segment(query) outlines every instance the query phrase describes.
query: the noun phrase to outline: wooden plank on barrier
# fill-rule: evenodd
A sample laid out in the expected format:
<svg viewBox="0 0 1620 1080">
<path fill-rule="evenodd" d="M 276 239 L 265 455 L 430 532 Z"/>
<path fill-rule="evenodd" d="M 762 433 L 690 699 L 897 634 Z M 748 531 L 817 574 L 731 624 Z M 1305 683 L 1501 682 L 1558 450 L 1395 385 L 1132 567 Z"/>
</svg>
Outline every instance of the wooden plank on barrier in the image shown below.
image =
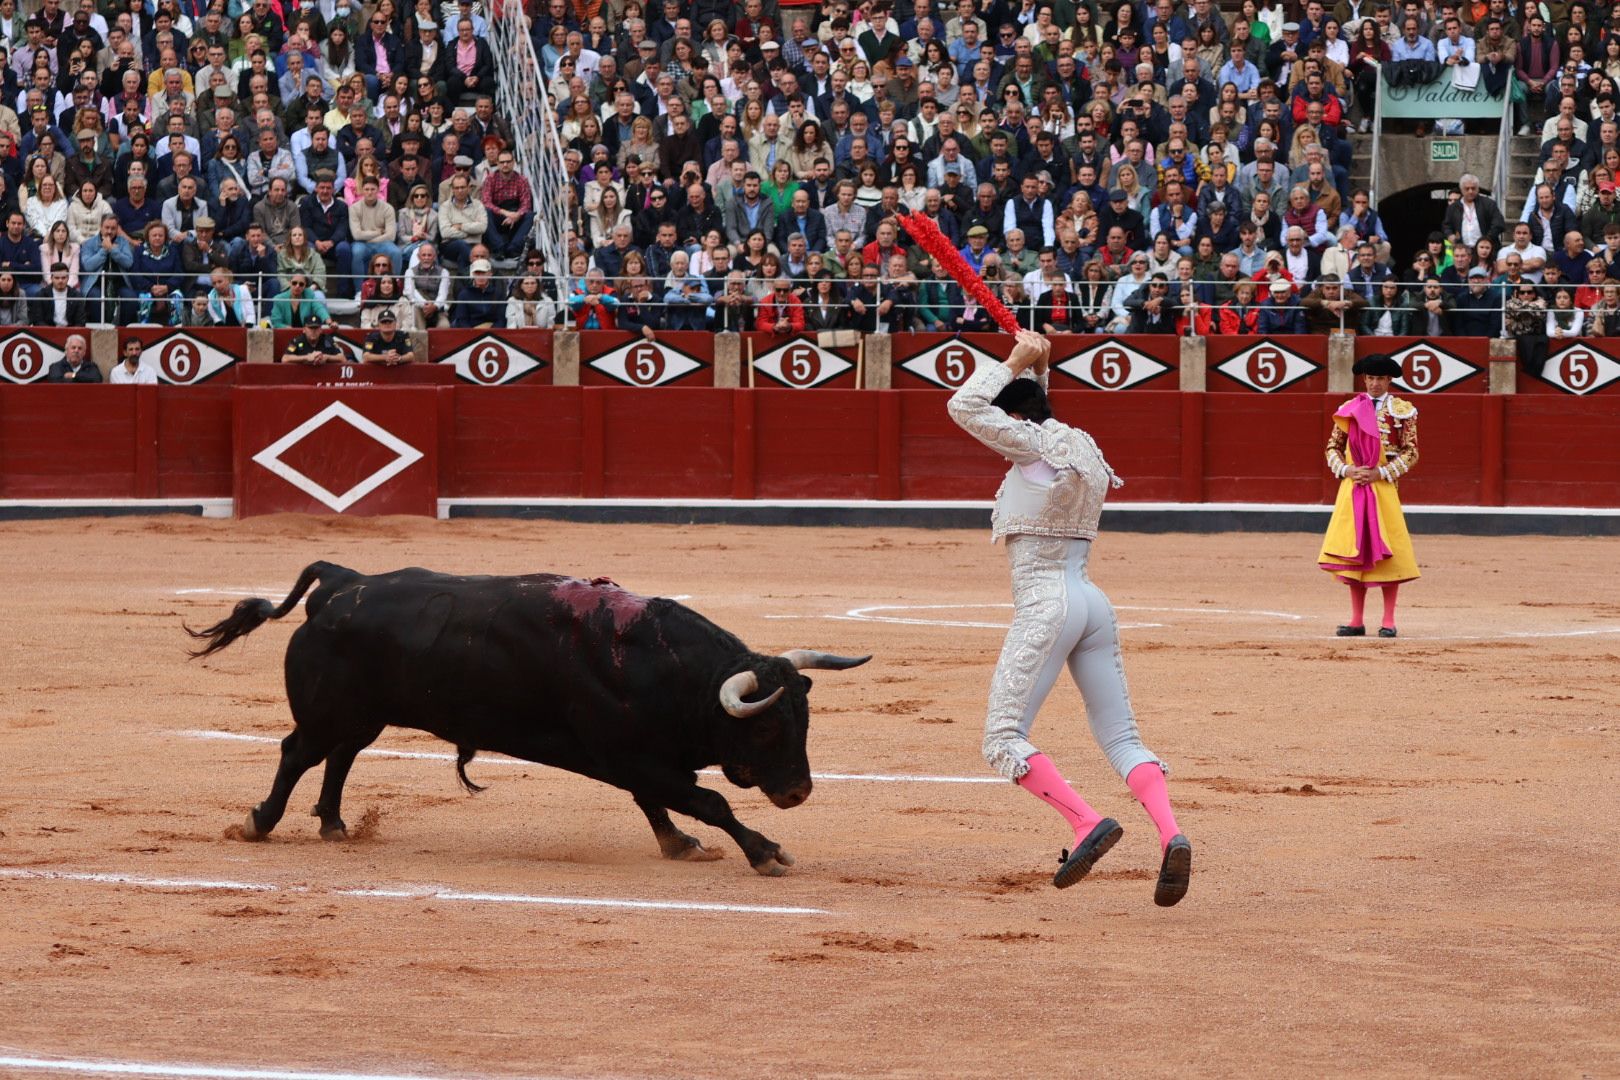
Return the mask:
<svg viewBox="0 0 1620 1080">
<path fill-rule="evenodd" d="M 134 395 L 121 385 L 42 385 L 0 388 L 0 498 L 134 498 L 137 472 L 134 450 L 136 438 Z"/>
<path fill-rule="evenodd" d="M 851 389 L 811 394 L 758 393 L 756 402 L 757 490 L 760 498 L 817 498 L 870 499 L 878 496 L 880 455 L 878 403 L 885 396 Z"/>
<path fill-rule="evenodd" d="M 235 498 L 238 517 L 285 511 L 366 516 L 396 513 L 436 515 L 439 453 L 437 391 L 429 386 L 350 389 L 303 387 L 238 387 L 235 396 Z"/>
<path fill-rule="evenodd" d="M 165 498 L 230 498 L 233 488 L 232 405 L 235 387 L 217 380 L 201 386 L 163 388 L 157 396 L 157 450 L 158 496 Z"/>
</svg>

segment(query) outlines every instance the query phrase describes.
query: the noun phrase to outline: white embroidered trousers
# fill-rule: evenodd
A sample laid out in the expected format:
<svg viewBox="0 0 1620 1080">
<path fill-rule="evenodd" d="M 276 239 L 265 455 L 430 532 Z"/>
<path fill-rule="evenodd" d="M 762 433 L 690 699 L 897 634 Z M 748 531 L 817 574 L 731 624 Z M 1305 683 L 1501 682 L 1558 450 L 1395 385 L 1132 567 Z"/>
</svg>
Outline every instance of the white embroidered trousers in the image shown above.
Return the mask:
<svg viewBox="0 0 1620 1080">
<path fill-rule="evenodd" d="M 983 745 L 983 756 L 995 771 L 1013 781 L 1028 772 L 1027 760 L 1039 751 L 1028 739 L 1034 719 L 1065 665 L 1081 693 L 1092 734 L 1121 778 L 1146 761 L 1164 764 L 1142 744 L 1130 702 L 1114 610 L 1106 595 L 1090 581 L 1087 571 L 1090 540 L 1017 535 L 1005 541 L 1011 567 L 1014 617 L 992 680 Z"/>
</svg>

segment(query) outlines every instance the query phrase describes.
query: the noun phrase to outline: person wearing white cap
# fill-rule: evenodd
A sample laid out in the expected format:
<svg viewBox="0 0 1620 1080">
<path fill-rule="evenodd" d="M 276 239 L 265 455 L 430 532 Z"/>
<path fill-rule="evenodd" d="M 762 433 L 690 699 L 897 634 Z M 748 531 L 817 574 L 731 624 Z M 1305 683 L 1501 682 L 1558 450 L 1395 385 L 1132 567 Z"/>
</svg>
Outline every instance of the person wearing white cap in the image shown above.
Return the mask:
<svg viewBox="0 0 1620 1080">
<path fill-rule="evenodd" d="M 505 304 L 492 280 L 492 265 L 487 259 L 475 259 L 470 266 L 471 280 L 462 284 L 453 306 L 451 325 L 456 328 L 480 328 L 505 327 Z"/>
</svg>

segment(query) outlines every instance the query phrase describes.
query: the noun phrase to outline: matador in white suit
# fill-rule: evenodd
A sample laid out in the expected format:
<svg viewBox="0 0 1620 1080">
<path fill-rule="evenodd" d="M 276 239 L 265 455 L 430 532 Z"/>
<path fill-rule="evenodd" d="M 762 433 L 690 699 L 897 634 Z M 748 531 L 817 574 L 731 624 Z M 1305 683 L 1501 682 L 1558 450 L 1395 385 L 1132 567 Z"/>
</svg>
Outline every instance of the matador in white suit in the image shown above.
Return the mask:
<svg viewBox="0 0 1620 1080">
<path fill-rule="evenodd" d="M 1005 539 L 1011 569 L 1014 615 L 991 685 L 983 746 L 984 757 L 994 769 L 1058 810 L 1075 830 L 1074 845 L 1062 853 L 1053 884 L 1060 889 L 1079 881 L 1124 833 L 1119 823 L 1096 812 L 1068 785 L 1050 759 L 1028 740 L 1034 719 L 1065 665 L 1081 691 L 1093 736 L 1160 831 L 1162 862 L 1154 899 L 1161 907 L 1175 904 L 1188 892 L 1192 848 L 1177 826 L 1166 791 L 1164 765 L 1141 741 L 1129 699 L 1114 610 L 1104 593 L 1088 579 L 1087 562 L 1109 486 L 1121 484 L 1089 434 L 1053 419 L 1045 390 L 1051 341 L 1025 330 L 1005 363 L 982 366 L 949 401 L 950 416 L 962 429 L 1013 463 L 997 495 L 992 520 L 992 540 Z"/>
</svg>

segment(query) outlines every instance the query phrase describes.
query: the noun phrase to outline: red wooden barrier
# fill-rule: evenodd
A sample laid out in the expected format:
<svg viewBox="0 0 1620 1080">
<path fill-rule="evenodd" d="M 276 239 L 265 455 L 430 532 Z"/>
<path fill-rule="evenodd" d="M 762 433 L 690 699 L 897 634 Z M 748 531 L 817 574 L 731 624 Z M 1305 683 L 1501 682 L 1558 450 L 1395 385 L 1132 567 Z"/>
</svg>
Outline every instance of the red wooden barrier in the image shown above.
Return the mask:
<svg viewBox="0 0 1620 1080">
<path fill-rule="evenodd" d="M 600 385 L 552 387 L 549 335 L 522 343 L 534 366 L 514 375 L 516 353 L 478 356 L 492 344 L 485 333 L 465 332 L 443 339 L 441 367 L 357 370 L 373 380 L 452 379 L 454 385 L 358 389 L 244 386 L 263 378 L 327 381 L 341 367 L 217 364 L 207 351 L 229 349 L 232 332 L 131 330 L 165 356 L 168 374 L 192 385 L 153 387 L 0 385 L 0 499 L 237 497 L 239 513 L 276 508 L 355 512 L 432 511 L 434 497 L 988 499 L 1004 471 L 1004 465 L 954 427 L 945 412 L 946 390 L 938 388 L 1005 350 L 1003 336 L 892 338 L 895 382 L 922 388 L 867 393 L 822 380 L 814 394 L 760 393 L 692 384 L 713 381 L 713 351 L 687 376 L 653 391 L 603 377 Z M 1231 392 L 1173 394 L 1176 338 L 1062 340 L 1053 396 L 1058 414 L 1091 430 L 1127 485 L 1114 500 L 1324 503 L 1336 488 L 1321 459 L 1330 416 L 1343 397 L 1300 389 L 1325 373 L 1287 367 L 1324 339 L 1286 339 L 1257 354 L 1252 339 L 1209 339 L 1210 382 Z M 1436 389 L 1411 395 L 1420 410 L 1422 464 L 1402 486 L 1409 502 L 1453 505 L 1620 505 L 1620 398 L 1596 343 L 1559 352 L 1550 378 L 1518 397 L 1483 394 L 1488 342 L 1384 339 L 1403 358 L 1404 380 Z M 321 482 L 324 501 L 253 460 L 304 422 L 339 401 L 422 455 L 373 492 L 343 497 L 397 455 L 348 416 L 328 416 L 321 438 L 287 446 L 277 459 Z M 0 343 L 0 374 L 33 381 L 66 332 L 19 333 Z M 1143 358 L 1168 367 L 1116 393 L 1083 388 L 1091 382 L 1136 379 Z M 580 357 L 605 355 L 633 339 L 603 333 Z M 513 383 L 494 389 L 466 376 L 461 367 Z M 670 336 L 684 349 L 703 335 Z"/>
<path fill-rule="evenodd" d="M 239 517 L 282 511 L 346 513 L 363 516 L 397 513 L 433 515 L 437 512 L 439 442 L 437 396 L 452 391 L 429 387 L 368 388 L 355 390 L 301 387 L 240 387 L 235 393 L 235 507 Z"/>
</svg>

